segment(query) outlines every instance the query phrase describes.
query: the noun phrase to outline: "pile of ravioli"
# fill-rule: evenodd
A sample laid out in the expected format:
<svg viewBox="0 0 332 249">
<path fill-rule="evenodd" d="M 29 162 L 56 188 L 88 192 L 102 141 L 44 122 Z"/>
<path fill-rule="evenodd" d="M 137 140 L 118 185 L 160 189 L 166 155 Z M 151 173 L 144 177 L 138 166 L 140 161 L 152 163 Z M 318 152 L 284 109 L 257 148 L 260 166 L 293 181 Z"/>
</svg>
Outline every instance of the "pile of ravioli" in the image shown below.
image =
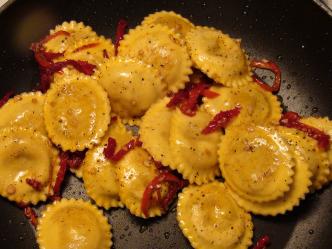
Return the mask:
<svg viewBox="0 0 332 249">
<path fill-rule="evenodd" d="M 82 248 L 109 249 L 112 244 L 111 226 L 99 208 L 109 209 L 126 207 L 135 216 L 146 218 L 163 215 L 166 211 L 156 205 L 151 206 L 147 217 L 142 213 L 141 204 L 145 187 L 158 175 L 155 160 L 180 173 L 190 184 L 180 193 L 177 208 L 177 218 L 180 227 L 194 248 L 237 249 L 247 248 L 252 244 L 253 226 L 250 213 L 275 216 L 292 210 L 309 193 L 321 188 L 332 180 L 332 148 L 325 152 L 317 146 L 317 142 L 301 131 L 279 126 L 282 110 L 276 97 L 253 82 L 249 60 L 238 39 L 234 39 L 221 31 L 210 27 L 195 26 L 188 20 L 173 12 L 162 11 L 147 16 L 140 25 L 128 32 L 120 43 L 116 57 L 112 41 L 96 34 L 91 28 L 75 21 L 65 22 L 51 30 L 50 34 L 60 31 L 67 31 L 70 36 L 57 36 L 45 43 L 46 51 L 64 54 L 55 61 L 81 60 L 97 66 L 92 76 L 84 75 L 70 66 L 54 75 L 50 89 L 44 95 L 40 92 L 22 93 L 9 100 L 0 110 L 0 195 L 18 203 L 36 204 L 47 200 L 52 193 L 59 167 L 59 150 L 75 152 L 88 150 L 80 169 L 71 170 L 83 180 L 85 189 L 93 204 L 80 200 L 60 200 L 49 204 L 39 219 L 36 238 L 41 249 Z M 216 98 L 204 98 L 194 116 L 186 116 L 179 108 L 167 108 L 170 92 L 174 93 L 183 88 L 195 75 L 193 68 L 197 69 L 214 81 L 210 90 L 219 94 Z M 116 140 L 118 150 L 135 136 L 126 125 L 139 125 L 138 133 L 143 145 L 132 150 L 119 162 L 108 161 L 103 152 L 110 136 Z M 225 129 L 205 135 L 201 132 L 217 113 L 237 107 L 241 106 L 241 112 Z M 317 128 L 332 136 L 332 123 L 328 118 L 306 117 L 300 121 Z M 26 183 L 26 179 L 37 179 L 42 185 L 39 192 Z"/>
</svg>

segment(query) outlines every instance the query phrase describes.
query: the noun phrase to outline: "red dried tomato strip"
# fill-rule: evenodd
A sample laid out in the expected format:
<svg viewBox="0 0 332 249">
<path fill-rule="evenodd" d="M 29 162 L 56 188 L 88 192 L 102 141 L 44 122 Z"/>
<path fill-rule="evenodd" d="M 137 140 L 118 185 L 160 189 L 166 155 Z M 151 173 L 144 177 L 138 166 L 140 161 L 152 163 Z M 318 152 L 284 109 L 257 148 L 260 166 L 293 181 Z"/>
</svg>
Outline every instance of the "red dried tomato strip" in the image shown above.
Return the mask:
<svg viewBox="0 0 332 249">
<path fill-rule="evenodd" d="M 219 96 L 219 94 L 215 92 L 208 89 L 205 89 L 202 93 L 203 96 L 210 99 L 215 98 Z"/>
<path fill-rule="evenodd" d="M 59 53 L 61 52 L 57 53 L 53 52 L 48 52 L 44 51 L 43 54 L 46 59 L 46 60 L 50 61 L 54 61 L 53 60 L 58 58 L 62 56 L 63 56 L 64 53 Z"/>
<path fill-rule="evenodd" d="M 136 147 L 141 147 L 143 142 L 139 141 L 139 138 L 132 139 L 126 144 L 117 152 L 115 153 L 116 146 L 117 144 L 115 139 L 111 137 L 108 139 L 108 143 L 104 149 L 103 152 L 106 158 L 113 161 L 118 161 L 122 159 L 128 152 Z"/>
<path fill-rule="evenodd" d="M 0 102 L 0 108 L 5 104 L 7 103 L 10 98 L 14 95 L 14 91 L 10 91 L 6 93 L 5 94 L 1 99 Z"/>
<path fill-rule="evenodd" d="M 176 106 L 178 106 L 183 114 L 190 116 L 194 116 L 196 113 L 200 99 L 203 95 L 204 96 L 208 98 L 214 98 L 218 96 L 219 94 L 209 90 L 210 85 L 205 83 L 206 82 L 203 82 L 194 84 L 193 83 L 187 84 L 185 89 L 180 90 L 176 93 L 172 97 L 167 105 L 168 108 L 172 108 Z"/>
<path fill-rule="evenodd" d="M 60 192 L 61 186 L 63 182 L 64 178 L 65 177 L 68 166 L 67 162 L 68 158 L 68 154 L 63 152 L 60 155 L 60 168 L 58 172 L 57 176 L 53 190 L 54 192 L 54 196 L 56 197 L 60 197 Z"/>
<path fill-rule="evenodd" d="M 45 48 L 43 46 L 45 43 L 56 37 L 60 35 L 69 36 L 71 34 L 65 31 L 59 31 L 47 36 L 40 41 L 36 43 L 32 43 L 30 48 L 35 54 L 35 58 L 39 65 L 43 67 L 45 67 L 49 66 L 53 59 L 57 58 L 63 55 L 63 53 L 60 53 L 46 52 Z"/>
<path fill-rule="evenodd" d="M 68 158 L 67 161 L 67 166 L 72 169 L 76 169 L 80 168 L 80 167 L 83 162 L 84 158 L 85 158 L 86 150 L 83 151 L 67 152 L 66 153 Z"/>
<path fill-rule="evenodd" d="M 310 137 L 314 139 L 318 142 L 318 146 L 324 150 L 328 150 L 330 145 L 330 136 L 322 131 L 314 127 L 305 124 L 300 122 L 301 117 L 298 113 L 294 112 L 287 112 L 281 117 L 280 121 L 280 125 L 285 126 L 290 128 L 294 128 L 301 131 L 305 133 Z"/>
<path fill-rule="evenodd" d="M 168 167 L 163 165 L 160 161 L 157 161 L 152 158 L 151 158 L 153 161 L 156 167 L 160 173 L 166 172 L 170 172 L 171 171 Z"/>
<path fill-rule="evenodd" d="M 270 86 L 256 75 L 253 76 L 253 80 L 264 89 L 271 92 L 275 93 L 279 91 L 280 90 L 281 82 L 281 71 L 277 64 L 273 62 L 266 60 L 253 60 L 250 62 L 250 66 L 256 68 L 265 69 L 273 72 L 275 76 L 274 83 Z"/>
<path fill-rule="evenodd" d="M 103 57 L 107 59 L 109 59 L 109 57 L 108 53 L 106 49 L 103 49 Z"/>
<path fill-rule="evenodd" d="M 24 208 L 24 214 L 26 217 L 35 228 L 37 227 L 38 223 L 38 219 L 37 215 L 34 210 L 30 207 L 29 206 Z"/>
<path fill-rule="evenodd" d="M 44 50 L 43 46 L 44 44 L 58 36 L 62 35 L 66 36 L 70 36 L 70 33 L 65 31 L 64 31 L 61 30 L 54 33 L 43 38 L 41 41 L 34 43 L 31 44 L 30 49 L 35 52 L 43 49 Z"/>
<path fill-rule="evenodd" d="M 204 134 L 208 134 L 216 131 L 222 128 L 226 128 L 230 121 L 235 117 L 239 115 L 241 108 L 239 107 L 235 107 L 235 108 L 230 110 L 224 111 L 220 111 L 209 123 L 202 131 L 201 133 Z"/>
<path fill-rule="evenodd" d="M 40 84 L 37 89 L 45 93 L 49 89 L 53 74 L 60 71 L 65 67 L 71 65 L 77 70 L 87 75 L 92 75 L 96 66 L 84 61 L 76 60 L 68 60 L 54 63 L 53 60 L 63 55 L 63 53 L 59 53 L 47 52 L 43 46 L 44 43 L 60 35 L 65 35 L 69 37 L 70 33 L 63 31 L 59 31 L 55 33 L 46 37 L 38 43 L 34 43 L 31 45 L 31 49 L 34 53 L 35 58 L 40 67 Z M 81 47 L 74 51 L 79 51 L 90 47 L 98 45 L 98 43 L 93 43 Z"/>
<path fill-rule="evenodd" d="M 116 161 L 120 161 L 128 152 L 136 147 L 140 147 L 142 146 L 142 142 L 137 139 L 132 139 L 125 145 L 116 153 L 112 156 L 111 160 Z"/>
<path fill-rule="evenodd" d="M 207 89 L 208 87 L 208 85 L 201 83 L 197 83 L 199 84 L 192 84 L 192 86 L 188 93 L 188 98 L 181 103 L 180 103 L 179 107 L 182 113 L 189 116 L 194 116 L 196 113 L 198 106 L 198 101 L 200 96 L 202 96 L 203 91 Z"/>
<path fill-rule="evenodd" d="M 115 152 L 116 146 L 117 144 L 115 139 L 111 137 L 109 139 L 108 137 L 108 142 L 106 146 L 103 151 L 104 156 L 108 159 L 111 160 L 112 160 L 113 157 Z"/>
<path fill-rule="evenodd" d="M 66 36 L 70 36 L 70 33 L 66 31 L 61 30 L 59 31 L 58 31 L 52 34 L 47 36 L 40 41 L 40 45 L 41 43 L 42 45 L 55 38 L 56 37 L 61 35 Z"/>
<path fill-rule="evenodd" d="M 85 61 L 75 60 L 65 60 L 67 61 L 63 61 L 54 63 L 53 62 L 48 64 L 49 65 L 45 67 L 41 66 L 40 69 L 40 85 L 38 86 L 38 90 L 42 91 L 43 93 L 47 91 L 49 89 L 53 74 L 60 71 L 67 66 L 71 65 L 72 66 L 78 71 L 83 73 L 87 75 L 92 75 L 96 66 Z"/>
<path fill-rule="evenodd" d="M 50 86 L 52 79 L 52 75 L 54 75 L 47 70 L 46 70 L 41 67 L 40 68 L 40 81 L 38 87 L 37 85 L 37 90 L 38 90 L 44 93 L 50 88 Z"/>
<path fill-rule="evenodd" d="M 75 49 L 73 52 L 74 53 L 87 49 L 95 47 L 99 45 L 101 43 L 89 43 L 91 44 L 87 44 Z"/>
<path fill-rule="evenodd" d="M 31 187 L 37 191 L 41 191 L 42 189 L 42 183 L 39 181 L 34 179 L 28 178 L 27 177 L 26 182 L 27 184 L 31 186 Z"/>
<path fill-rule="evenodd" d="M 52 61 L 49 60 L 43 51 L 38 51 L 36 52 L 35 52 L 34 56 L 36 61 L 40 67 L 45 68 L 46 68 L 52 65 Z"/>
<path fill-rule="evenodd" d="M 254 249 L 264 249 L 268 247 L 269 244 L 270 246 L 270 237 L 267 235 L 263 235 L 265 236 L 260 237 L 257 242 L 253 248 Z"/>
<path fill-rule="evenodd" d="M 176 92 L 170 100 L 168 104 L 166 105 L 168 108 L 172 108 L 177 106 L 178 105 L 186 99 L 188 98 L 188 91 L 184 89 L 179 90 L 177 93 Z"/>
<path fill-rule="evenodd" d="M 81 72 L 87 75 L 92 75 L 94 72 L 94 68 L 95 70 L 96 66 L 85 61 L 77 60 L 64 60 L 66 61 L 57 62 L 52 64 L 52 66 L 47 69 L 53 74 L 60 71 L 65 67 L 70 65 L 74 67 L 77 71 Z"/>
<path fill-rule="evenodd" d="M 117 25 L 115 40 L 114 49 L 115 47 L 115 55 L 116 57 L 118 53 L 118 49 L 120 41 L 122 40 L 126 31 L 127 25 L 128 27 L 128 22 L 126 20 L 122 19 L 120 19 Z"/>
<path fill-rule="evenodd" d="M 143 194 L 142 200 L 141 203 L 141 209 L 143 213 L 147 218 L 148 216 L 148 212 L 154 200 L 153 193 L 157 191 L 157 200 L 155 200 L 159 206 L 165 210 L 166 210 L 168 206 L 173 199 L 176 194 L 180 189 L 184 187 L 185 183 L 180 179 L 174 175 L 168 172 L 164 172 L 152 179 L 152 180 L 147 186 Z M 168 192 L 164 198 L 161 198 L 161 194 L 160 193 L 158 194 L 161 188 L 161 185 L 167 183 L 169 184 L 168 188 Z"/>
<path fill-rule="evenodd" d="M 111 123 L 113 123 L 117 121 L 118 117 L 116 116 L 112 116 L 111 119 Z"/>
</svg>

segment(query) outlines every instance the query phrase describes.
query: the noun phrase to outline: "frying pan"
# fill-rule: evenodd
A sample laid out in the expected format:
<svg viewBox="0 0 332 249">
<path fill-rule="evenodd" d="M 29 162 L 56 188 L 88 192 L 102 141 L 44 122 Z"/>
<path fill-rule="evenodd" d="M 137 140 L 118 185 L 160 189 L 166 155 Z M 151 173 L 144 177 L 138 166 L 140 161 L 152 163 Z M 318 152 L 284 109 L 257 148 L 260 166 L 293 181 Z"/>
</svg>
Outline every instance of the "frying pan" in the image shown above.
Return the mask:
<svg viewBox="0 0 332 249">
<path fill-rule="evenodd" d="M 113 37 L 117 20 L 125 17 L 133 28 L 148 14 L 160 10 L 173 10 L 188 18 L 195 24 L 213 26 L 220 29 L 236 38 L 242 38 L 242 44 L 252 58 L 266 58 L 276 61 L 281 67 L 283 74 L 282 88 L 279 94 L 284 103 L 284 107 L 304 115 L 332 116 L 332 19 L 322 10 L 311 1 L 292 0 L 276 1 L 259 0 L 255 1 L 232 0 L 216 1 L 187 0 L 175 1 L 130 1 L 84 1 L 80 0 L 64 1 L 27 0 L 23 1 L 11 1 L 0 10 L 0 95 L 13 88 L 17 93 L 30 90 L 38 83 L 38 69 L 28 48 L 31 42 L 36 41 L 48 33 L 49 29 L 66 20 L 78 20 L 92 26 L 97 33 L 109 37 Z M 272 240 L 271 249 L 303 249 L 307 248 L 324 249 L 332 248 L 332 188 L 328 186 L 323 190 L 307 196 L 301 205 L 286 215 L 269 218 L 254 216 L 255 232 L 254 242 L 261 235 L 268 234 Z M 176 212 L 176 203 L 173 203 L 169 213 L 163 217 L 146 221 L 132 216 L 124 209 L 117 209 L 106 212 L 113 227 L 115 249 L 166 249 L 171 248 L 186 249 L 192 248 L 179 229 L 175 218 Z M 25 218 L 22 211 L 5 199 L 0 198 L 0 249 L 25 249 L 38 248 L 35 241 L 33 229 Z M 88 199 L 82 186 L 82 182 L 72 176 L 67 176 L 62 196 Z"/>
</svg>

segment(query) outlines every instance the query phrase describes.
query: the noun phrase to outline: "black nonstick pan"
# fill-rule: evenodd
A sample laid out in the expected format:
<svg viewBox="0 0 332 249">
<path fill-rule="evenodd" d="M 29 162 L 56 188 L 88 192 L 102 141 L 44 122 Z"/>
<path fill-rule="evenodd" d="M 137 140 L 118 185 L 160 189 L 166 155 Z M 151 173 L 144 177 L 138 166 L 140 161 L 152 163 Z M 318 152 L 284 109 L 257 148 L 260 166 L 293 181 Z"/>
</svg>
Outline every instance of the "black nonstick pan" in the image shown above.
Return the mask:
<svg viewBox="0 0 332 249">
<path fill-rule="evenodd" d="M 195 24 L 213 26 L 220 29 L 234 37 L 242 39 L 242 43 L 252 58 L 266 58 L 277 62 L 282 70 L 282 87 L 279 94 L 284 103 L 284 107 L 304 115 L 332 116 L 332 18 L 316 5 L 313 1 L 293 0 L 274 1 L 258 0 L 219 0 L 203 1 L 199 0 L 121 1 L 93 1 L 77 0 L 67 1 L 24 0 L 20 1 L 9 1 L 0 11 L 0 95 L 12 89 L 18 93 L 32 89 L 38 81 L 38 68 L 29 49 L 30 44 L 47 34 L 50 29 L 66 20 L 82 21 L 94 28 L 96 32 L 108 37 L 113 37 L 117 20 L 125 17 L 133 28 L 148 14 L 160 10 L 173 10 L 188 18 Z M 323 190 L 308 196 L 299 206 L 286 215 L 269 218 L 254 216 L 255 234 L 254 242 L 262 235 L 268 234 L 272 239 L 271 249 L 327 249 L 332 248 L 332 186 L 327 186 Z M 174 202 L 169 213 L 163 217 L 146 221 L 132 217 L 126 209 L 117 209 L 106 212 L 113 227 L 114 249 L 166 249 L 171 248 L 184 249 L 192 247 L 182 234 L 175 219 L 176 207 Z M 23 211 L 5 199 L 0 198 L 0 249 L 26 249 L 37 248 L 32 227 L 24 216 Z M 87 199 L 81 182 L 72 176 L 67 176 L 63 196 Z"/>
</svg>

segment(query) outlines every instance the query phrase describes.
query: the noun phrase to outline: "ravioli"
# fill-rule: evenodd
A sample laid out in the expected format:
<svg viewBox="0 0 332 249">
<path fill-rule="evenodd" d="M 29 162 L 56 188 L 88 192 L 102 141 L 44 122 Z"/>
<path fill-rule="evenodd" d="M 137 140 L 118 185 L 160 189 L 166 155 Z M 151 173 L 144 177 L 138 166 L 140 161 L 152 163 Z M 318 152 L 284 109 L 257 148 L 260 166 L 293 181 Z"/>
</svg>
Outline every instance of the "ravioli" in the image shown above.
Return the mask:
<svg viewBox="0 0 332 249">
<path fill-rule="evenodd" d="M 162 215 L 163 211 L 159 206 L 152 205 L 149 210 L 149 216 L 145 217 L 141 209 L 141 204 L 144 192 L 146 188 L 153 178 L 155 178 L 159 173 L 151 156 L 144 149 L 137 147 L 129 152 L 124 158 L 117 163 L 117 171 L 116 171 L 119 183 L 119 191 L 120 199 L 129 210 L 131 214 L 140 217 L 145 218 L 149 218 Z"/>
<path fill-rule="evenodd" d="M 43 108 L 45 100 L 45 96 L 40 92 L 31 92 L 29 93 L 24 93 L 17 95 L 13 98 L 8 101 L 4 106 L 0 108 L 0 128 L 18 126 L 32 129 L 40 132 L 44 135 L 48 135 L 47 134 L 44 122 Z"/>
<path fill-rule="evenodd" d="M 274 200 L 281 196 L 288 191 L 293 180 L 292 176 L 294 173 L 293 168 L 295 163 L 287 145 L 282 138 L 274 128 L 261 126 L 247 125 L 234 128 L 227 130 L 226 134 L 221 141 L 219 151 L 219 161 L 221 171 L 226 183 L 240 196 L 248 200 L 259 202 L 265 202 Z"/>
<path fill-rule="evenodd" d="M 160 162 L 164 165 L 167 166 L 172 164 L 174 160 L 173 160 L 170 148 L 169 140 L 170 132 L 170 123 L 173 111 L 166 106 L 170 99 L 166 97 L 159 101 L 152 106 L 150 108 L 143 117 L 141 122 L 139 131 L 140 135 L 140 138 L 143 143 L 143 147 L 151 154 L 154 159 Z"/>
<path fill-rule="evenodd" d="M 219 140 L 220 142 L 221 133 L 216 132 L 205 135 L 200 132 L 207 126 L 207 125 L 212 118 L 213 117 L 202 109 L 197 111 L 195 116 L 191 117 L 184 115 L 178 108 L 173 114 L 171 119 L 170 136 L 169 140 L 170 144 L 170 147 L 174 163 L 168 165 L 173 169 L 175 169 L 182 174 L 185 179 L 189 180 L 190 183 L 194 183 L 200 185 L 213 180 L 216 176 L 220 175 L 218 164 L 218 155 L 217 155 Z"/>
<path fill-rule="evenodd" d="M 74 47 L 77 43 L 90 38 L 97 37 L 97 34 L 93 31 L 91 27 L 85 25 L 81 22 L 71 21 L 69 22 L 64 22 L 60 25 L 58 25 L 53 29 L 50 31 L 50 35 L 52 35 L 60 31 L 64 31 L 69 33 L 69 35 L 63 35 L 65 34 L 59 35 L 57 36 L 45 43 L 44 45 L 47 51 L 64 53 L 67 49 Z"/>
<path fill-rule="evenodd" d="M 194 26 L 189 20 L 178 14 L 172 11 L 160 11 L 149 15 L 145 17 L 142 23 L 142 25 L 150 25 L 159 24 L 165 26 L 172 29 L 184 39 L 186 35 Z"/>
<path fill-rule="evenodd" d="M 190 56 L 195 66 L 196 67 L 206 74 L 216 82 L 226 86 L 239 86 L 247 84 L 251 81 L 251 70 L 249 66 L 249 62 L 245 53 L 240 46 L 240 41 L 233 39 L 220 31 L 213 28 L 197 26 L 189 32 L 186 37 L 186 41 Z"/>
<path fill-rule="evenodd" d="M 37 227 L 37 241 L 41 249 L 104 249 L 110 249 L 112 245 L 111 225 L 109 224 L 107 219 L 102 212 L 89 202 L 71 199 L 69 200 L 63 199 L 48 206 L 42 214 Z"/>
<path fill-rule="evenodd" d="M 109 58 L 114 57 L 114 47 L 110 39 L 106 39 L 102 36 L 94 37 L 87 39 L 82 40 L 78 42 L 73 46 L 66 51 L 64 55 L 64 59 L 75 60 L 85 61 L 98 67 L 99 67 L 109 60 Z"/>
<path fill-rule="evenodd" d="M 116 140 L 117 143 L 116 152 L 131 139 L 131 134 L 126 129 L 119 118 L 115 122 L 111 124 L 107 133 L 100 144 L 87 152 L 86 156 L 82 165 L 83 177 L 84 186 L 89 196 L 95 201 L 97 205 L 108 209 L 112 207 L 124 207 L 120 200 L 119 193 L 119 183 L 116 176 L 116 163 L 113 162 L 105 157 L 103 152 L 108 143 L 108 138 L 111 137 Z"/>
<path fill-rule="evenodd" d="M 58 152 L 51 144 L 47 137 L 35 130 L 18 127 L 8 127 L 0 130 L 0 195 L 18 203 L 36 204 L 40 201 L 45 201 L 49 195 L 52 195 L 53 186 L 59 167 Z M 40 190 L 37 190 L 26 182 L 30 180 L 38 181 L 40 184 Z"/>
<path fill-rule="evenodd" d="M 180 227 L 185 236 L 187 237 L 194 248 L 205 249 L 246 249 L 252 244 L 253 230 L 253 224 L 251 220 L 251 216 L 238 206 L 227 190 L 223 183 L 217 182 L 213 182 L 199 186 L 192 185 L 184 189 L 180 195 L 177 207 L 177 218 Z"/>
<path fill-rule="evenodd" d="M 106 132 L 110 119 L 110 106 L 107 94 L 97 82 L 91 78 L 77 75 L 70 76 L 66 77 L 59 81 L 53 83 L 50 90 L 46 93 L 46 99 L 44 109 L 45 122 L 46 128 L 50 138 L 55 144 L 61 146 L 62 150 L 81 151 L 86 148 L 90 148 L 94 145 L 98 144 L 100 140 Z"/>
<path fill-rule="evenodd" d="M 245 123 L 249 124 L 253 123 L 258 124 L 278 124 L 281 117 L 281 111 L 280 103 L 275 96 L 253 83 L 251 83 L 245 86 L 232 88 L 216 86 L 211 87 L 211 90 L 219 94 L 219 96 L 215 98 L 203 98 L 203 106 L 208 112 L 214 116 L 221 111 L 226 111 L 234 108 L 238 106 L 242 107 L 240 113 L 236 118 L 232 120 L 228 127 Z"/>
<path fill-rule="evenodd" d="M 157 70 L 150 66 L 142 62 L 132 59 L 124 58 L 118 57 L 112 59 L 101 67 L 97 77 L 98 82 L 107 92 L 109 97 L 112 110 L 114 113 L 125 119 L 133 119 L 141 117 L 151 105 L 166 94 L 166 85 L 162 83 L 161 78 Z"/>
<path fill-rule="evenodd" d="M 309 117 L 301 119 L 301 122 L 314 127 L 324 132 L 330 136 L 330 146 L 328 151 L 326 152 L 328 153 L 329 167 L 330 172 L 328 178 L 328 182 L 332 181 L 332 121 L 328 118 L 327 117 L 323 118 L 312 117 Z M 327 182 L 323 181 L 323 185 L 324 184 Z M 325 170 L 324 170 L 325 172 L 327 171 Z"/>
<path fill-rule="evenodd" d="M 312 183 L 310 179 L 312 176 L 308 163 L 300 154 L 302 152 L 294 152 L 295 163 L 293 181 L 288 191 L 278 198 L 274 200 L 265 202 L 257 202 L 251 201 L 240 196 L 234 191 L 230 187 L 229 189 L 232 196 L 236 201 L 239 205 L 249 212 L 260 215 L 269 216 L 267 215 L 275 216 L 279 214 L 284 214 L 288 211 L 292 211 L 294 207 L 298 206 L 301 200 L 305 199 L 305 195 L 309 192 L 309 188 Z"/>
<path fill-rule="evenodd" d="M 172 29 L 156 24 L 158 25 L 149 25 L 139 26 L 134 29 L 130 30 L 128 34 L 124 36 L 124 39 L 120 42 L 119 51 L 120 56 L 128 57 L 143 61 L 158 70 L 164 84 L 167 85 L 168 90 L 175 92 L 179 89 L 184 88 L 185 83 L 189 80 L 189 76 L 192 72 L 191 67 L 192 64 L 186 49 L 185 45 L 177 34 Z"/>
<path fill-rule="evenodd" d="M 293 149 L 295 153 L 302 157 L 306 162 L 312 174 L 311 180 L 313 189 L 318 189 L 322 188 L 322 186 L 328 182 L 329 173 L 329 164 L 328 157 L 326 152 L 319 149 L 315 140 L 311 138 L 304 133 L 295 129 L 288 128 L 284 127 L 278 127 L 278 131 L 285 140 Z"/>
</svg>

